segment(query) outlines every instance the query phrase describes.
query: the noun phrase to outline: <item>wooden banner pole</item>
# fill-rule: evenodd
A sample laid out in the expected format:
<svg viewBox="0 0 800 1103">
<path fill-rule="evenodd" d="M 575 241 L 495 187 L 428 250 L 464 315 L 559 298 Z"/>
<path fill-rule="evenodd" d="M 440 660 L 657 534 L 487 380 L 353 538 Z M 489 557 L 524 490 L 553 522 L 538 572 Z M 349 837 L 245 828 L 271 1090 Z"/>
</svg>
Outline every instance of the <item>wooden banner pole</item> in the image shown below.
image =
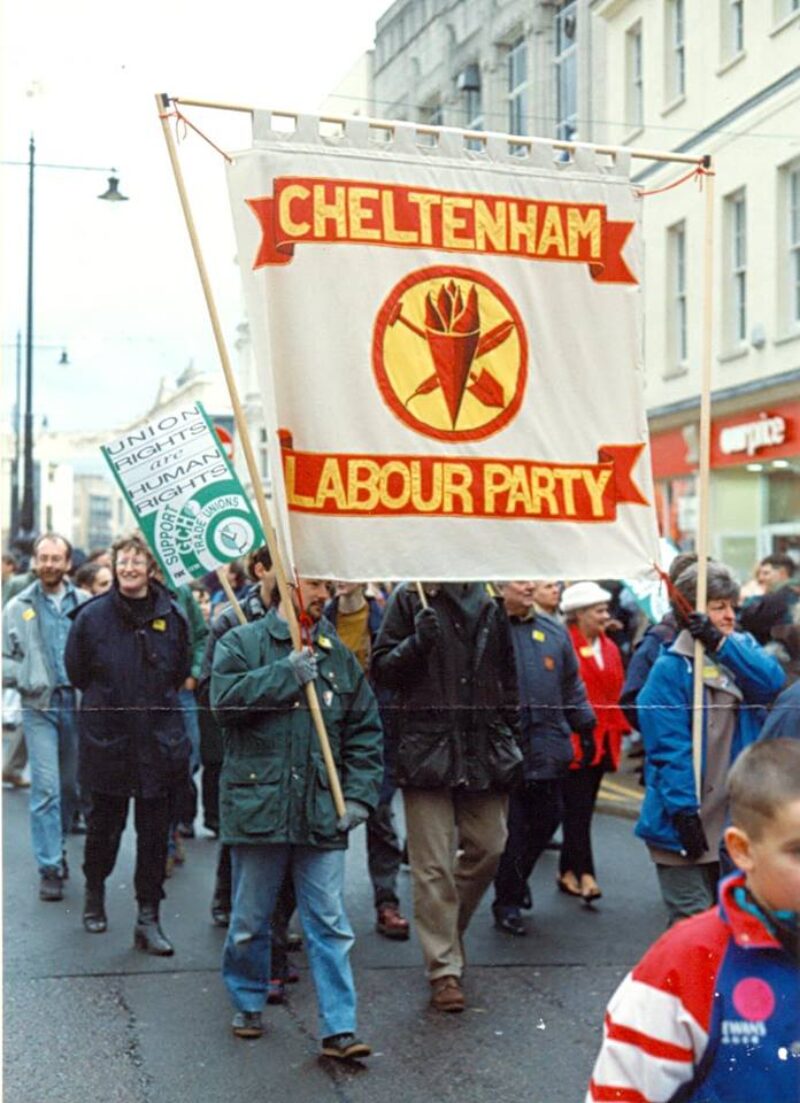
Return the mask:
<svg viewBox="0 0 800 1103">
<path fill-rule="evenodd" d="M 157 94 L 155 98 L 165 140 L 215 340 L 230 398 L 234 416 L 258 510 L 272 560 L 281 602 L 288 624 L 293 647 L 299 651 L 303 646 L 291 590 L 281 555 L 248 431 L 211 286 L 192 214 L 174 139 L 169 124 L 170 98 L 165 94 Z M 325 764 L 334 805 L 338 816 L 345 816 L 345 803 L 314 683 L 309 681 L 304 688 Z"/>
<path fill-rule="evenodd" d="M 713 336 L 713 259 L 714 237 L 714 174 L 703 176 L 705 200 L 703 306 L 703 343 L 702 347 L 697 502 L 697 586 L 696 609 L 705 613 L 707 601 L 707 568 L 710 465 L 711 387 Z M 702 800 L 703 707 L 703 669 L 705 662 L 705 653 L 701 643 L 695 640 L 694 662 L 692 745 L 693 767 L 699 807 Z M 705 167 L 711 167 L 709 158 Z"/>
<path fill-rule="evenodd" d="M 216 571 L 216 575 L 241 625 L 246 624 L 247 620 L 229 580 L 226 567 L 219 567 Z"/>
<path fill-rule="evenodd" d="M 415 585 L 417 590 L 418 595 L 423 609 L 428 608 L 428 603 L 421 581 L 416 581 Z"/>
</svg>

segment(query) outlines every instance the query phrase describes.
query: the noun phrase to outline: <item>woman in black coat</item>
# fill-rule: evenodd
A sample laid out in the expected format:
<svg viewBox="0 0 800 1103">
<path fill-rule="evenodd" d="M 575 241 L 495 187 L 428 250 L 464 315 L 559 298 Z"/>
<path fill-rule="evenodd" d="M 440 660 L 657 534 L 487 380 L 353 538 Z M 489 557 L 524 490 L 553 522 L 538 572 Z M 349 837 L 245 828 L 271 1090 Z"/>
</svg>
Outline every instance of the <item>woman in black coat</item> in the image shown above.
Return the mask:
<svg viewBox="0 0 800 1103">
<path fill-rule="evenodd" d="M 139 912 L 134 934 L 135 947 L 154 954 L 169 955 L 175 951 L 159 926 L 159 906 L 163 893 L 171 803 L 188 773 L 190 746 L 177 693 L 190 671 L 188 629 L 184 616 L 166 589 L 152 578 L 155 562 L 142 537 L 135 535 L 118 539 L 112 547 L 113 589 L 83 605 L 76 613 L 66 646 L 65 661 L 71 683 L 83 693 L 79 715 L 79 765 L 82 790 L 91 798 L 83 869 L 87 884 L 83 924 L 88 933 L 105 932 L 104 883 L 114 867 L 127 816 L 130 796 L 134 798 L 137 851 L 134 883 Z"/>
</svg>

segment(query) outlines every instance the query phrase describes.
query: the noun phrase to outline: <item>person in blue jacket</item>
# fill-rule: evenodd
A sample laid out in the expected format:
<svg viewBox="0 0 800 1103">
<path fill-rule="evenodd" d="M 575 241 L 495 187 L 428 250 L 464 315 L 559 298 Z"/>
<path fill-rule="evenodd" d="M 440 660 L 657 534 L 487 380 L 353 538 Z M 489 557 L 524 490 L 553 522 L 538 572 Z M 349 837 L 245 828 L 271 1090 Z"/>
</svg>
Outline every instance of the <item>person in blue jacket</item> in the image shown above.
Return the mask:
<svg viewBox="0 0 800 1103">
<path fill-rule="evenodd" d="M 724 565 L 710 561 L 707 566 L 707 598 L 705 610 L 687 614 L 677 598 L 672 604 L 681 630 L 672 646 L 657 659 L 636 704 L 645 747 L 645 797 L 635 833 L 646 842 L 657 871 L 660 888 L 671 922 L 700 912 L 713 905 L 720 871 L 719 852 L 726 820 L 725 776 L 740 752 L 757 740 L 766 715 L 765 710 L 784 684 L 785 676 L 779 664 L 748 635 L 734 631 L 739 585 Z M 705 648 L 703 672 L 703 735 L 701 792 L 698 800 L 693 767 L 692 728 L 695 639 Z M 677 578 L 675 588 L 693 610 L 697 603 L 697 565 L 693 564 Z"/>
<path fill-rule="evenodd" d="M 635 650 L 627 668 L 625 682 L 620 699 L 620 706 L 631 727 L 638 732 L 640 728 L 636 705 L 639 694 L 646 682 L 651 669 L 664 648 L 670 647 L 680 630 L 674 613 L 671 608 L 657 624 L 653 624 L 647 629 Z M 669 580 L 673 585 L 680 574 L 698 559 L 694 553 L 681 553 L 674 558 L 668 569 Z"/>
<path fill-rule="evenodd" d="M 788 738 L 800 739 L 800 680 L 797 680 L 779 695 L 767 718 L 761 733 L 761 739 Z"/>
</svg>

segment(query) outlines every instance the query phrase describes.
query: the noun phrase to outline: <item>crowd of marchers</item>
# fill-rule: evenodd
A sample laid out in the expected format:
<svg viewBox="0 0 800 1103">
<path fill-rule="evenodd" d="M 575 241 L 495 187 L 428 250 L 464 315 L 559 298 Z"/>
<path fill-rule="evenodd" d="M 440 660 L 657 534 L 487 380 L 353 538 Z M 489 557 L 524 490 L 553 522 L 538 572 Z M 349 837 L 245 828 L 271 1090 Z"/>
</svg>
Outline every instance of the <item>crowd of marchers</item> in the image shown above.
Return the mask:
<svg viewBox="0 0 800 1103">
<path fill-rule="evenodd" d="M 227 569 L 236 604 L 229 604 L 216 576 L 172 591 L 140 534 L 125 535 L 79 564 L 66 537 L 47 532 L 36 539 L 26 573 L 11 554 L 3 557 L 4 784 L 29 790 L 31 838 L 41 901 L 62 901 L 68 877 L 66 833 L 85 832 L 83 927 L 92 936 L 106 932 L 105 885 L 114 868 L 132 800 L 136 837 L 134 946 L 149 954 L 175 953 L 159 916 L 165 881 L 181 866 L 198 818 L 219 841 L 210 920 L 227 929 L 221 965 L 237 1038 L 261 1037 L 265 1005 L 284 1002 L 296 972 L 290 923 L 296 911 L 316 995 L 322 1055 L 339 1060 L 365 1059 L 371 1048 L 359 1035 L 350 951 L 355 937 L 344 908 L 345 858 L 349 832 L 364 824 L 377 932 L 388 939 L 408 939 L 412 922 L 424 960 L 429 1005 L 435 1013 L 461 1013 L 469 1000 L 463 938 L 478 905 L 488 890 L 494 924 L 505 936 L 526 936 L 533 867 L 548 845 L 560 850 L 557 888 L 592 908 L 603 894 L 592 844 L 592 821 L 603 776 L 619 767 L 624 748 L 642 757 L 644 796 L 635 832 L 649 851 L 670 929 L 612 997 L 588 1099 L 634 1099 L 728 1099 L 734 1078 L 750 1077 L 753 1098 L 794 1099 L 798 1075 L 798 914 L 800 899 L 800 594 L 790 557 L 768 556 L 744 591 L 724 564 L 708 561 L 704 602 L 698 603 L 698 564 L 694 554 L 677 554 L 669 570 L 670 612 L 649 626 L 621 583 L 604 581 L 405 582 L 391 586 L 300 577 L 280 596 L 266 547 Z M 344 800 L 338 811 L 309 705 L 309 687 L 314 686 Z M 695 657 L 702 655 L 701 754 L 693 753 Z M 409 863 L 414 917 L 403 916 L 396 884 L 402 860 Z M 728 1046 L 735 1020 L 763 1024 L 746 1046 Z M 406 838 L 401 839 L 393 812 L 396 791 L 401 790 Z M 775 847 L 783 848 L 783 878 L 769 870 Z M 290 622 L 302 625 L 302 648 L 293 646 Z"/>
</svg>

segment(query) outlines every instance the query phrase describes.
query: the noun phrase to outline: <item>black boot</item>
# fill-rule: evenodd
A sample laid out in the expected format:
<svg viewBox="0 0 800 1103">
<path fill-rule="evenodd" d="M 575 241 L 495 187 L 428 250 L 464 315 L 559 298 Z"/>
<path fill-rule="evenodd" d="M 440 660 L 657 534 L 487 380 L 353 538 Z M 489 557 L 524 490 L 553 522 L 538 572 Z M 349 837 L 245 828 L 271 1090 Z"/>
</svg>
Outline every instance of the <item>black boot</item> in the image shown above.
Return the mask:
<svg viewBox="0 0 800 1103">
<path fill-rule="evenodd" d="M 232 890 L 231 875 L 230 848 L 222 843 L 219 849 L 214 891 L 210 909 L 213 925 L 226 928 L 229 924 L 231 909 L 231 894 Z"/>
<path fill-rule="evenodd" d="M 91 888 L 87 885 L 86 889 L 83 916 L 83 926 L 88 933 L 104 933 L 107 929 L 107 918 L 104 906 L 104 885 L 97 888 Z"/>
<path fill-rule="evenodd" d="M 213 925 L 220 927 L 228 927 L 230 920 L 231 904 L 229 895 L 226 897 L 220 889 L 220 885 L 216 884 L 210 908 Z"/>
<path fill-rule="evenodd" d="M 142 951 L 159 956 L 171 956 L 174 952 L 174 948 L 161 929 L 159 922 L 159 909 L 158 904 L 140 903 L 136 925 L 134 931 L 134 946 Z"/>
</svg>

